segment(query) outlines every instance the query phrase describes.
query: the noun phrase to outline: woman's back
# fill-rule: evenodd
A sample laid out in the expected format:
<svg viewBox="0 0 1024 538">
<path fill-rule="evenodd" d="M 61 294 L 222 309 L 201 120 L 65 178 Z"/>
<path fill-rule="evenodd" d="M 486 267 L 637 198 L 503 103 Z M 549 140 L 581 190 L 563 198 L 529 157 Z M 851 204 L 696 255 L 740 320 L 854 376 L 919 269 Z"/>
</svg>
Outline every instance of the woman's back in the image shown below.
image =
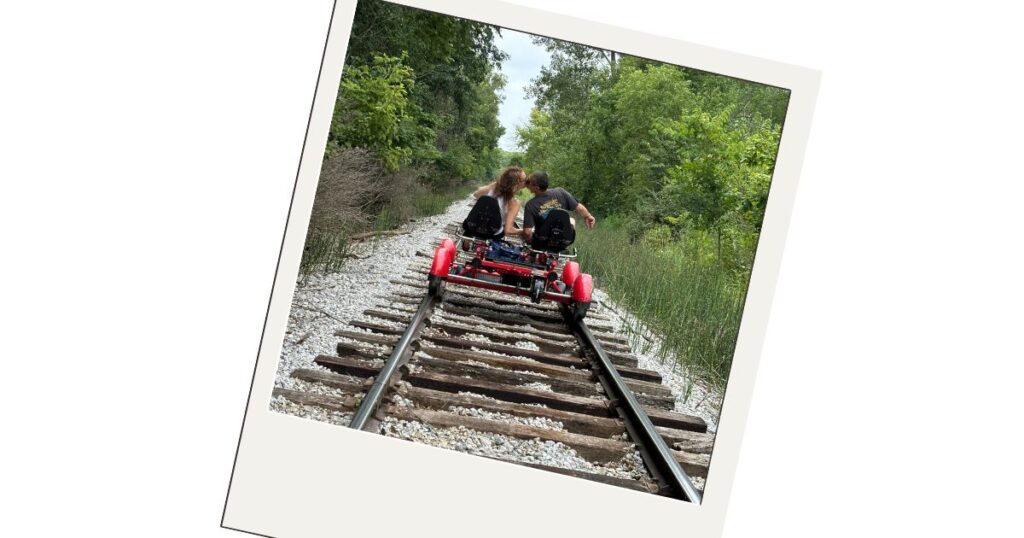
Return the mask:
<svg viewBox="0 0 1024 538">
<path fill-rule="evenodd" d="M 510 166 L 505 168 L 495 181 L 476 190 L 473 194 L 474 198 L 481 199 L 485 197 L 493 199 L 497 202 L 496 208 L 500 213 L 501 229 L 497 235 L 519 235 L 523 232 L 516 227 L 514 220 L 519 210 L 519 202 L 515 197 L 515 193 L 522 188 L 525 181 L 525 174 L 519 166 Z"/>
<path fill-rule="evenodd" d="M 498 206 L 500 211 L 501 221 L 503 225 L 506 220 L 507 212 L 507 205 L 506 201 L 503 197 L 496 194 L 492 188 L 486 195 L 495 198 L 498 202 Z M 504 231 L 504 227 L 502 224 L 502 229 L 497 233 L 502 234 Z"/>
</svg>

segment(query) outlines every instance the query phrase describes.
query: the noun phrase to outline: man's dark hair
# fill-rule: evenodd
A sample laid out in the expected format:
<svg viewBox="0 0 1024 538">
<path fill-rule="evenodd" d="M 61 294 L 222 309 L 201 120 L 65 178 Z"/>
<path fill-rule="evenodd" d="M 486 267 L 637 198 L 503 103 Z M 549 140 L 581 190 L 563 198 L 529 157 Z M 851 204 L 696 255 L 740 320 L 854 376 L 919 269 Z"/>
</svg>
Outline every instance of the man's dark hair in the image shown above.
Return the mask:
<svg viewBox="0 0 1024 538">
<path fill-rule="evenodd" d="M 547 173 L 542 171 L 532 172 L 529 178 L 529 180 L 535 184 L 541 191 L 547 191 L 549 184 L 549 178 Z"/>
</svg>

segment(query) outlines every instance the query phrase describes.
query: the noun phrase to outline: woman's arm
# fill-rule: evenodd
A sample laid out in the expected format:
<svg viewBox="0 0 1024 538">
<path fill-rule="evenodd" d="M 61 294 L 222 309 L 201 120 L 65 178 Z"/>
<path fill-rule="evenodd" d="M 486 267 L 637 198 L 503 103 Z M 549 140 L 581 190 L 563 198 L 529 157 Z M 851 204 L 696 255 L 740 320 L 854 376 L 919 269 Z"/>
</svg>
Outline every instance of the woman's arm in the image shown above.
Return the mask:
<svg viewBox="0 0 1024 538">
<path fill-rule="evenodd" d="M 524 231 L 515 227 L 515 220 L 518 214 L 520 207 L 520 203 L 518 199 L 512 198 L 508 204 L 507 208 L 507 212 L 504 225 L 504 233 L 506 236 L 511 235 L 519 235 Z"/>
<path fill-rule="evenodd" d="M 496 183 L 492 182 L 479 188 L 473 193 L 473 197 L 477 199 L 485 195 L 492 190 L 495 184 Z"/>
</svg>

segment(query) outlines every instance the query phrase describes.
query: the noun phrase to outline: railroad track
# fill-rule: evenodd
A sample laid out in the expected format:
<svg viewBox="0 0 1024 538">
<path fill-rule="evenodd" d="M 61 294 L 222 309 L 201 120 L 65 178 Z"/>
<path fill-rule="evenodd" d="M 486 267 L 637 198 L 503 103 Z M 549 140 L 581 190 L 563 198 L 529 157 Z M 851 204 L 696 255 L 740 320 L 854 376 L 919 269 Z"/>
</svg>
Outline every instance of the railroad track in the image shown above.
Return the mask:
<svg viewBox="0 0 1024 538">
<path fill-rule="evenodd" d="M 675 398 L 656 371 L 640 368 L 626 338 L 616 333 L 606 314 L 595 304 L 584 322 L 571 322 L 554 303 L 532 304 L 529 299 L 450 284 L 441 298 L 427 295 L 427 276 L 437 240 L 417 253 L 417 259 L 401 274 L 391 280 L 395 291 L 362 314 L 363 318 L 338 329 L 335 354 L 315 357 L 319 369 L 300 368 L 290 372 L 305 390 L 275 388 L 274 394 L 298 404 L 353 414 L 349 427 L 393 435 L 401 424 L 422 424 L 434 429 L 465 428 L 500 443 L 505 439 L 564 444 L 590 465 L 585 470 L 535 462 L 525 458 L 501 458 L 511 462 L 617 486 L 699 502 L 714 439 L 703 419 L 673 411 Z M 471 446 L 454 446 L 466 452 L 475 452 Z M 458 228 L 453 223 L 445 231 L 451 235 Z"/>
</svg>

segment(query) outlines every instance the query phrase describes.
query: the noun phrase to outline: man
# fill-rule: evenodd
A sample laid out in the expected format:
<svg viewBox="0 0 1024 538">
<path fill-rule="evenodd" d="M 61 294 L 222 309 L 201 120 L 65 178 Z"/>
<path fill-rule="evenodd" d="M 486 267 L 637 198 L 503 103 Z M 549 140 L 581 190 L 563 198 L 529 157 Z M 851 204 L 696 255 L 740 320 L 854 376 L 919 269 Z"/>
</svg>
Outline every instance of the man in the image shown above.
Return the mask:
<svg viewBox="0 0 1024 538">
<path fill-rule="evenodd" d="M 596 223 L 596 219 L 583 204 L 578 202 L 572 195 L 563 189 L 558 187 L 549 190 L 549 178 L 547 173 L 538 171 L 531 174 L 526 181 L 526 186 L 535 196 L 525 204 L 524 211 L 523 234 L 525 240 L 528 244 L 532 239 L 534 228 L 545 218 L 548 211 L 555 208 L 560 208 L 575 212 L 584 218 L 587 228 L 592 229 Z"/>
</svg>

